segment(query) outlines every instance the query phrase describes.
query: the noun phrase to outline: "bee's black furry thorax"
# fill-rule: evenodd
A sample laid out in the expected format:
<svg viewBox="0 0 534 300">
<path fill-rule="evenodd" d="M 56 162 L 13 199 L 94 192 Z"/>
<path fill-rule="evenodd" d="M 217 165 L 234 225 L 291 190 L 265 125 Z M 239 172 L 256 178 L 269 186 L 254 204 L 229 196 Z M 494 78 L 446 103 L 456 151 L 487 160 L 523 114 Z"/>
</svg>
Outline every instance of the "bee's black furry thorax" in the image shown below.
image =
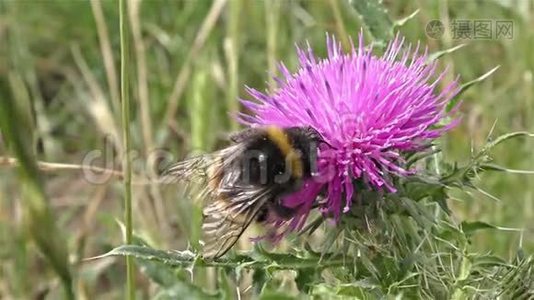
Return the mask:
<svg viewBox="0 0 534 300">
<path fill-rule="evenodd" d="M 249 133 L 245 139 L 240 141 L 244 146 L 241 154 L 236 162 L 239 166 L 240 178 L 240 184 L 246 184 L 262 186 L 271 185 L 277 190 L 289 192 L 295 190 L 304 179 L 311 177 L 313 169 L 315 165 L 317 142 L 305 128 L 294 127 L 284 129 L 270 128 L 256 130 L 254 134 Z M 229 168 L 235 168 L 237 165 L 233 165 Z M 228 171 L 238 171 L 229 169 Z"/>
</svg>

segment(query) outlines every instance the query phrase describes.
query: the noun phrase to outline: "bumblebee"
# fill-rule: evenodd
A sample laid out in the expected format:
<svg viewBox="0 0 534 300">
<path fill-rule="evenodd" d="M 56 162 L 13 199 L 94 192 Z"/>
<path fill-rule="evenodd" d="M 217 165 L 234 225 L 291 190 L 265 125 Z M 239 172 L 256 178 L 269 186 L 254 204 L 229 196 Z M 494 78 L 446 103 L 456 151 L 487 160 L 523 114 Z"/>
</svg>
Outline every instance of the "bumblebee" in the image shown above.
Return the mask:
<svg viewBox="0 0 534 300">
<path fill-rule="evenodd" d="M 202 195 L 204 202 L 203 213 L 202 238 L 204 243 L 203 257 L 210 259 L 221 257 L 234 245 L 245 230 L 254 221 L 263 222 L 271 212 L 279 217 L 289 219 L 295 212 L 294 208 L 285 207 L 281 201 L 282 196 L 297 191 L 304 181 L 312 176 L 315 170 L 318 144 L 322 142 L 320 134 L 310 127 L 297 127 L 283 128 L 270 126 L 243 130 L 230 136 L 231 144 L 227 147 L 213 153 L 197 156 L 170 166 L 163 175 L 180 180 L 201 179 L 204 183 Z"/>
</svg>

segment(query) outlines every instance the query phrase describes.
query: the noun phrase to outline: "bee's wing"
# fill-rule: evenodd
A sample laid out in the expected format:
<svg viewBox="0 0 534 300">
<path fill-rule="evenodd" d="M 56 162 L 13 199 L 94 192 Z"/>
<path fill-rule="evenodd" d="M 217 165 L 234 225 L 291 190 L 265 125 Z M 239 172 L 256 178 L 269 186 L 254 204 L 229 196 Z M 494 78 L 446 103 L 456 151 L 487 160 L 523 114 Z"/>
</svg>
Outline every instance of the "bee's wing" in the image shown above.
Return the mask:
<svg viewBox="0 0 534 300">
<path fill-rule="evenodd" d="M 251 186 L 246 188 L 241 189 L 239 193 L 235 193 L 231 198 L 216 198 L 204 208 L 203 212 L 204 216 L 204 221 L 202 226 L 204 246 L 203 253 L 204 257 L 210 259 L 217 258 L 223 255 L 234 245 L 245 230 L 251 223 L 271 196 L 271 190 L 268 188 L 260 188 Z"/>
<path fill-rule="evenodd" d="M 207 177 L 207 172 L 208 168 L 211 158 L 209 155 L 200 155 L 184 160 L 172 165 L 162 173 L 161 177 L 164 182 L 173 182 L 185 180 L 187 181 L 194 180 L 198 180 L 203 179 Z"/>
<path fill-rule="evenodd" d="M 237 241 L 244 231 L 255 218 L 265 204 L 270 198 L 272 193 L 270 188 L 244 185 L 237 183 L 241 173 L 239 166 L 234 165 L 242 155 L 243 151 L 246 150 L 246 143 L 241 142 L 214 153 L 191 158 L 173 165 L 162 174 L 163 180 L 172 182 L 184 180 L 188 181 L 199 179 L 206 184 L 200 197 L 204 198 L 205 204 L 203 211 L 204 218 L 202 227 L 204 244 L 203 255 L 206 258 L 217 258 L 225 254 Z M 246 134 L 254 135 L 250 131 Z"/>
<path fill-rule="evenodd" d="M 163 182 L 170 183 L 181 181 L 192 181 L 201 182 L 207 179 L 211 180 L 215 177 L 220 176 L 220 172 L 226 169 L 227 166 L 232 163 L 235 159 L 242 151 L 244 147 L 240 143 L 226 148 L 216 152 L 195 156 L 172 165 L 163 172 L 160 178 Z"/>
</svg>

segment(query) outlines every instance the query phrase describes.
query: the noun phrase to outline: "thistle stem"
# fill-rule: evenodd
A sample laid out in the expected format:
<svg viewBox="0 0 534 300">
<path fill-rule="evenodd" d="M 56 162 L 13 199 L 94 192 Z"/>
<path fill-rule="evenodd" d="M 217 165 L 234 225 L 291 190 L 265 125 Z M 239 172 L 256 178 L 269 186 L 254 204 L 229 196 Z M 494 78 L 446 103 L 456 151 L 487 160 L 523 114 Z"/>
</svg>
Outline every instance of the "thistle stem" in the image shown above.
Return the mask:
<svg viewBox="0 0 534 300">
<path fill-rule="evenodd" d="M 119 16 L 120 38 L 120 87 L 121 93 L 122 115 L 123 143 L 125 148 L 123 168 L 124 178 L 124 196 L 125 226 L 126 227 L 125 240 L 126 244 L 132 244 L 132 211 L 131 172 L 130 149 L 130 137 L 129 124 L 130 120 L 129 85 L 127 65 L 127 61 L 129 53 L 129 45 L 126 18 L 126 0 L 119 0 Z M 126 264 L 127 277 L 126 290 L 126 299 L 135 299 L 135 294 L 133 260 L 131 257 L 126 257 Z"/>
</svg>

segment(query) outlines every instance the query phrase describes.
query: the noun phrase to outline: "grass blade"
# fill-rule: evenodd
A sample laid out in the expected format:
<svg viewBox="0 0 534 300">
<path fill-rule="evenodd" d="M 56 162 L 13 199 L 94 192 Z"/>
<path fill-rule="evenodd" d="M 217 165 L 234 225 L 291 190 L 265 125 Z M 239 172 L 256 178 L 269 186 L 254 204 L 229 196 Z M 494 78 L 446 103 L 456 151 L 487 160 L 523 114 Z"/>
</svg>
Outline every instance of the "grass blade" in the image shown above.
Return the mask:
<svg viewBox="0 0 534 300">
<path fill-rule="evenodd" d="M 238 96 L 239 86 L 239 78 L 238 76 L 240 44 L 239 33 L 240 18 L 242 7 L 242 2 L 239 0 L 234 0 L 229 2 L 227 7 L 229 10 L 229 18 L 227 28 L 227 38 L 225 44 L 225 50 L 228 67 L 228 71 L 229 85 L 227 91 L 227 102 L 228 112 L 232 115 L 237 115 L 239 108 Z M 230 118 L 230 128 L 233 132 L 238 129 L 238 125 L 236 121 Z"/>
<path fill-rule="evenodd" d="M 38 248 L 51 265 L 56 274 L 60 277 L 67 299 L 74 299 L 74 294 L 72 288 L 72 278 L 68 261 L 68 251 L 65 240 L 55 224 L 55 219 L 49 206 L 33 152 L 33 124 L 31 116 L 31 110 L 29 97 L 21 78 L 15 74 L 10 74 L 9 79 L 13 96 L 4 98 L 0 107 L 0 123 L 2 134 L 19 161 L 19 177 L 22 184 L 22 197 L 24 201 L 25 222 L 31 236 Z"/>
<path fill-rule="evenodd" d="M 121 65 L 120 72 L 120 86 L 121 92 L 123 143 L 125 148 L 124 155 L 123 171 L 124 175 L 124 202 L 126 234 L 125 242 L 129 245 L 132 241 L 132 205 L 131 168 L 131 161 L 130 154 L 131 150 L 130 133 L 130 109 L 128 68 L 129 48 L 129 40 L 126 19 L 126 0 L 119 0 L 119 7 L 120 43 L 120 61 Z M 127 299 L 135 299 L 135 288 L 134 267 L 132 259 L 128 257 L 126 258 L 127 274 L 127 281 L 126 285 L 127 291 Z"/>
</svg>

